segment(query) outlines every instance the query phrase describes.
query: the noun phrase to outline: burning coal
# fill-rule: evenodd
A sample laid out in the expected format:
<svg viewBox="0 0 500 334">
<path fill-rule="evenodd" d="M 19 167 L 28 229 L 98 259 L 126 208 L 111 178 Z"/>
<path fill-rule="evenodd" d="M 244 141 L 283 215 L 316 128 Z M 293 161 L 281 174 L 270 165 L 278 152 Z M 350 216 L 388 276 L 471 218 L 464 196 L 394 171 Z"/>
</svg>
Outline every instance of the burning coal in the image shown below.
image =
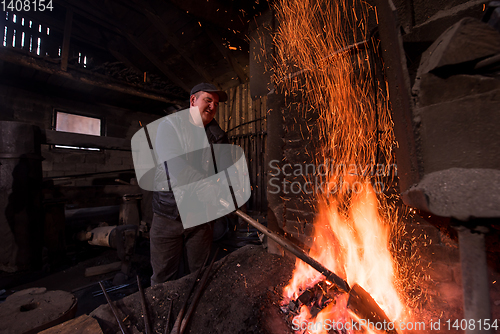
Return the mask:
<svg viewBox="0 0 500 334">
<path fill-rule="evenodd" d="M 376 17 L 375 10 L 363 1 L 353 0 L 328 1 L 324 0 L 277 0 L 274 6 L 279 24 L 275 38 L 276 54 L 275 82 L 282 88 L 286 95 L 300 96 L 305 117 L 310 109 L 319 113 L 319 152 L 315 152 L 317 166 L 333 161 L 338 164 L 362 166 L 373 166 L 382 162 L 387 165 L 393 164 L 393 150 L 395 143 L 385 90 L 385 82 L 377 80 L 374 73 L 375 42 L 368 38 L 368 17 Z M 406 315 L 402 297 L 397 288 L 396 262 L 391 254 L 391 234 L 395 229 L 397 217 L 386 196 L 374 191 L 373 184 L 387 175 L 380 176 L 372 174 L 342 175 L 338 173 L 321 173 L 324 184 L 344 184 L 343 188 L 336 191 L 316 194 L 318 215 L 315 224 L 314 241 L 309 255 L 348 282 L 350 286 L 358 284 L 370 294 L 391 320 L 402 320 Z M 347 311 L 345 295 L 331 288 L 323 281 L 324 277 L 304 262 L 297 260 L 292 279 L 283 291 L 285 303 L 295 315 L 294 324 L 337 322 L 347 323 L 353 317 Z M 306 327 L 309 333 L 328 333 L 324 327 L 311 328 Z"/>
</svg>

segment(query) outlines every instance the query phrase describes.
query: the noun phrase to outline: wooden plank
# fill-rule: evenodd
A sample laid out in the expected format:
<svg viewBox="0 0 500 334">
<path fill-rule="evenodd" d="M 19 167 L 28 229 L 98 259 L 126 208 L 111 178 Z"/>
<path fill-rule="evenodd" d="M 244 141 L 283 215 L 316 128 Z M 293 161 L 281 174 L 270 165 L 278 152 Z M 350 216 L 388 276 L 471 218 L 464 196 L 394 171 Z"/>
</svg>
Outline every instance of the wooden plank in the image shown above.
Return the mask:
<svg viewBox="0 0 500 334">
<path fill-rule="evenodd" d="M 66 14 L 64 32 L 63 42 L 62 49 L 61 66 L 61 70 L 66 71 L 67 71 L 69 55 L 70 42 L 71 36 L 71 32 L 73 17 L 73 12 L 70 8 L 66 8 Z"/>
<path fill-rule="evenodd" d="M 42 144 L 61 145 L 81 147 L 89 147 L 105 149 L 131 151 L 131 143 L 130 139 L 125 139 L 112 137 L 87 135 L 51 130 L 47 129 L 43 131 L 42 138 Z"/>
<path fill-rule="evenodd" d="M 96 319 L 85 314 L 75 319 L 69 320 L 63 323 L 42 331 L 38 334 L 103 334 L 103 333 Z"/>
</svg>

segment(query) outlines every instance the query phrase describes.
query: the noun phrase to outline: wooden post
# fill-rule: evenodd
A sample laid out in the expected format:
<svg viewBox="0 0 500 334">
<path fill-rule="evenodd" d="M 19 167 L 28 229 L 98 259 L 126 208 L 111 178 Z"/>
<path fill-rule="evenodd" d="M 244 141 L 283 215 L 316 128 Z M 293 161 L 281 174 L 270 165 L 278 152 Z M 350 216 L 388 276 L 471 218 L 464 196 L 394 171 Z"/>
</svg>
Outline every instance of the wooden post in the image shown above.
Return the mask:
<svg viewBox="0 0 500 334">
<path fill-rule="evenodd" d="M 66 15 L 64 33 L 62 49 L 61 69 L 64 71 L 67 71 L 69 55 L 70 40 L 71 34 L 73 15 L 73 11 L 67 7 L 66 11 Z"/>
</svg>

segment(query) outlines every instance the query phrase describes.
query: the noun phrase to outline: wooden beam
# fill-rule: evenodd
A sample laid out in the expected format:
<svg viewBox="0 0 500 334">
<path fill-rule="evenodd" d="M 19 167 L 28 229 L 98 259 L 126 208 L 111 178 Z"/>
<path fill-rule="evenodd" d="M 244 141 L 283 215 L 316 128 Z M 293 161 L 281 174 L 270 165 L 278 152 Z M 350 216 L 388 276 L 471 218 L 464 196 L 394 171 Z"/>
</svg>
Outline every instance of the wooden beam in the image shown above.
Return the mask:
<svg viewBox="0 0 500 334">
<path fill-rule="evenodd" d="M 131 151 L 131 140 L 119 138 L 102 136 L 96 136 L 50 130 L 46 129 L 43 133 L 45 136 L 41 135 L 45 138 L 44 144 L 59 145 L 82 147 L 91 147 L 105 149 Z"/>
<path fill-rule="evenodd" d="M 227 62 L 237 75 L 241 83 L 248 82 L 248 77 L 243 69 L 236 60 L 230 53 L 230 52 L 224 45 L 222 41 L 222 37 L 217 33 L 214 26 L 207 23 L 204 23 L 206 27 L 205 31 L 214 44 Z"/>
<path fill-rule="evenodd" d="M 85 314 L 84 314 L 77 318 L 69 320 L 58 325 L 45 330 L 38 334 L 60 334 L 64 333 L 81 334 L 86 334 L 90 333 L 97 334 L 103 334 L 101 327 L 96 319 Z"/>
<path fill-rule="evenodd" d="M 199 75 L 203 77 L 205 81 L 210 83 L 215 84 L 212 77 L 208 73 L 203 67 L 193 61 L 189 53 L 181 44 L 175 33 L 166 25 L 161 17 L 154 13 L 152 8 L 144 2 L 139 0 L 132 0 L 140 6 L 139 8 L 141 11 L 153 25 L 166 39 L 189 64 Z"/>
<path fill-rule="evenodd" d="M 69 79 L 73 81 L 87 84 L 93 86 L 107 89 L 126 94 L 163 102 L 171 104 L 176 104 L 183 105 L 185 101 L 177 97 L 170 98 L 165 96 L 164 92 L 158 92 L 146 91 L 141 87 L 136 85 L 128 84 L 107 77 L 96 73 L 92 74 L 82 73 L 76 70 L 67 71 L 63 71 L 58 64 L 54 64 L 26 55 L 22 51 L 11 48 L 0 48 L 0 60 L 6 62 L 37 70 Z"/>
<path fill-rule="evenodd" d="M 64 29 L 64 33 L 62 49 L 61 68 L 61 70 L 66 71 L 67 71 L 69 55 L 70 40 L 71 36 L 71 32 L 73 17 L 73 12 L 70 8 L 66 8 L 66 16 Z"/>
<path fill-rule="evenodd" d="M 108 29 L 118 33 L 124 37 L 147 58 L 170 80 L 175 84 L 183 89 L 187 92 L 190 92 L 190 88 L 174 73 L 170 70 L 166 64 L 164 63 L 155 55 L 136 37 L 130 33 L 122 30 L 123 25 L 106 15 L 90 6 L 86 6 L 85 8 L 80 7 L 81 3 L 74 0 L 64 0 L 62 3 L 80 15 L 103 26 Z"/>
<path fill-rule="evenodd" d="M 138 68 L 125 56 L 119 51 L 118 51 L 112 47 L 113 46 L 108 45 L 108 52 L 110 52 L 112 56 L 116 58 L 119 61 L 125 64 L 125 66 L 126 66 L 140 73 L 144 72 Z"/>
</svg>

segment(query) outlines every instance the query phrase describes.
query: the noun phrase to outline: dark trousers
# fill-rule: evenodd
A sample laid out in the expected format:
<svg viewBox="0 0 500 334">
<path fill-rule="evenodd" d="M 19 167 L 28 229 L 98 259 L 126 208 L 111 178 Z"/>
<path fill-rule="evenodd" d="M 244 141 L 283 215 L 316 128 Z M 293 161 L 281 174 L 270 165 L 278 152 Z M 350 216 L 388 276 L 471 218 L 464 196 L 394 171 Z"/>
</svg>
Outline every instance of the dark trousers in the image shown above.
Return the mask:
<svg viewBox="0 0 500 334">
<path fill-rule="evenodd" d="M 202 266 L 205 259 L 210 252 L 213 233 L 212 225 L 208 223 L 185 229 L 180 221 L 170 219 L 154 213 L 150 233 L 150 247 L 151 263 L 153 270 L 153 274 L 151 278 L 151 285 L 162 283 L 168 280 L 175 279 L 178 271 L 184 248 L 190 273 L 194 272 Z"/>
</svg>

